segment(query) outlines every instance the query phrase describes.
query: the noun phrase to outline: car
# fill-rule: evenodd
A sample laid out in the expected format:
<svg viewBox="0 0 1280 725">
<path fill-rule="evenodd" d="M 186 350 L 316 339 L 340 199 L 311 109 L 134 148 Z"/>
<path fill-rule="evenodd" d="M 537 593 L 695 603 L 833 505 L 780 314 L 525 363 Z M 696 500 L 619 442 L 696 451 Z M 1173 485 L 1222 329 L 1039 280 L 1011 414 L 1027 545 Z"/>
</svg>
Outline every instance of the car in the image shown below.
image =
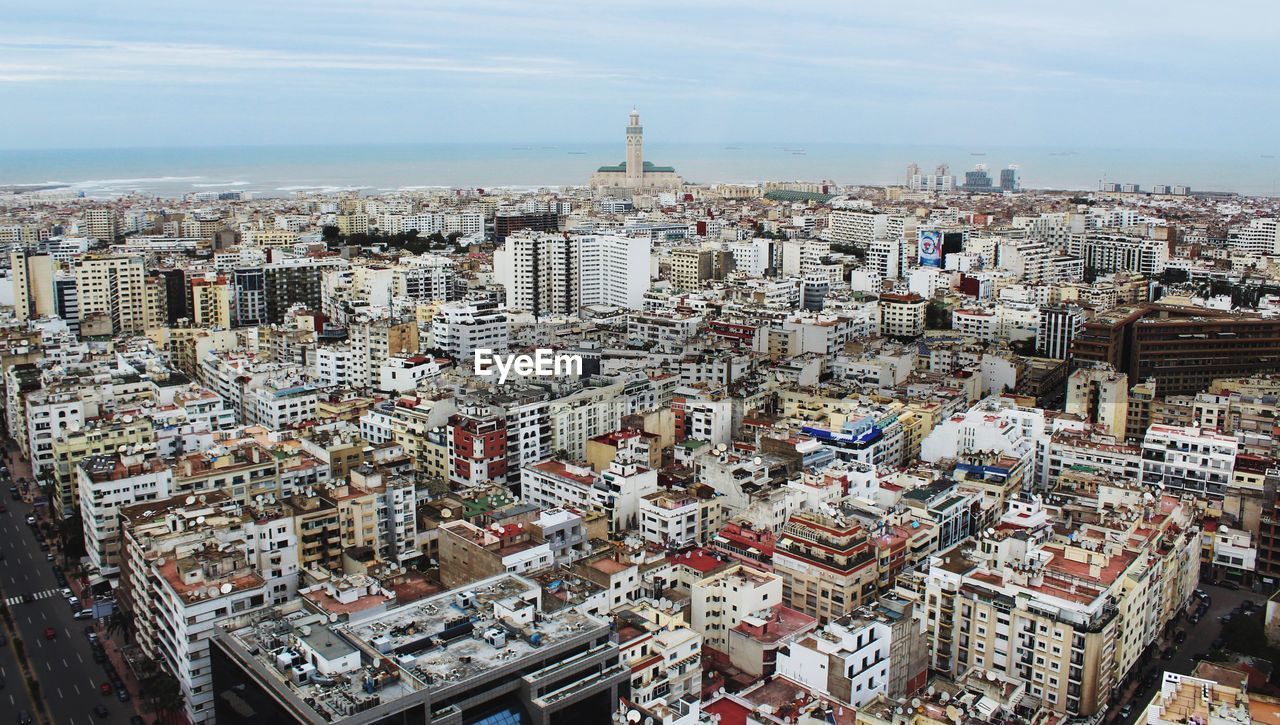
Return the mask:
<svg viewBox="0 0 1280 725">
<path fill-rule="evenodd" d="M 130 695 L 127 689 L 123 687 L 118 687 L 116 690 L 116 695 L 117 699 L 121 702 L 126 702 L 130 701 Z"/>
<path fill-rule="evenodd" d="M 41 541 L 39 545 L 39 549 L 43 552 L 49 551 L 49 545 L 46 541 Z"/>
<path fill-rule="evenodd" d="M 1161 654 L 1161 659 L 1166 660 L 1171 660 L 1175 653 L 1175 649 L 1172 647 L 1167 647 Z"/>
<path fill-rule="evenodd" d="M 1240 604 L 1240 610 L 1247 612 L 1251 611 L 1257 607 L 1255 602 L 1251 600 L 1243 600 Z"/>
<path fill-rule="evenodd" d="M 1132 703 L 1126 703 L 1119 711 L 1119 717 L 1122 719 L 1126 719 L 1130 717 L 1133 711 L 1133 707 Z"/>
<path fill-rule="evenodd" d="M 56 629 L 52 627 L 46 627 L 43 632 L 45 640 L 51 640 L 56 639 L 57 633 Z"/>
<path fill-rule="evenodd" d="M 99 718 L 105 718 L 109 716 L 109 712 L 107 708 L 101 704 L 97 704 L 93 709 L 95 715 Z"/>
<path fill-rule="evenodd" d="M 112 694 L 113 688 L 110 683 L 106 682 L 102 682 L 99 687 L 100 693 L 105 696 Z"/>
<path fill-rule="evenodd" d="M 7 644 L 7 637 L 4 633 L 0 633 L 0 646 L 3 646 Z"/>
<path fill-rule="evenodd" d="M 1200 589 L 1196 589 L 1193 593 L 1197 597 L 1203 600 L 1207 598 L 1208 594 L 1204 590 Z"/>
<path fill-rule="evenodd" d="M 74 596 L 70 596 L 66 598 L 67 603 L 71 609 L 79 611 L 77 610 L 83 609 L 80 599 Z"/>
<path fill-rule="evenodd" d="M 1195 613 L 1189 620 L 1192 624 L 1196 624 L 1200 621 L 1202 617 L 1200 613 Z"/>
<path fill-rule="evenodd" d="M 17 721 L 19 725 L 32 725 L 33 721 L 31 716 L 29 712 L 25 710 L 19 712 Z"/>
<path fill-rule="evenodd" d="M 28 514 L 26 518 L 26 523 L 29 525 L 34 525 L 36 522 L 36 518 L 32 515 Z"/>
<path fill-rule="evenodd" d="M 8 510 L 6 505 L 4 503 L 0 502 L 0 513 L 7 513 Z"/>
<path fill-rule="evenodd" d="M 1232 590 L 1239 590 L 1240 586 L 1236 583 L 1231 581 L 1224 581 L 1219 584 L 1219 586 L 1225 589 Z"/>
<path fill-rule="evenodd" d="M 50 562 L 54 561 L 56 556 L 52 553 L 48 553 L 47 555 L 46 553 L 46 560 Z"/>
<path fill-rule="evenodd" d="M 1232 613 L 1226 613 L 1228 614 L 1221 615 L 1218 619 L 1219 622 L 1224 624 L 1228 622 L 1232 619 Z"/>
<path fill-rule="evenodd" d="M 1187 634 L 1185 630 L 1179 630 L 1175 636 L 1175 642 L 1178 644 L 1182 644 L 1186 639 Z"/>
<path fill-rule="evenodd" d="M 59 594 L 65 598 L 71 598 L 74 596 L 74 592 L 69 588 L 64 588 L 59 589 Z"/>
<path fill-rule="evenodd" d="M 76 612 L 73 616 L 74 619 L 78 620 L 93 619 L 93 611 L 90 609 L 81 609 L 80 611 Z"/>
<path fill-rule="evenodd" d="M 87 639 L 93 641 L 97 639 L 96 629 L 91 625 L 84 627 L 83 631 Z"/>
</svg>

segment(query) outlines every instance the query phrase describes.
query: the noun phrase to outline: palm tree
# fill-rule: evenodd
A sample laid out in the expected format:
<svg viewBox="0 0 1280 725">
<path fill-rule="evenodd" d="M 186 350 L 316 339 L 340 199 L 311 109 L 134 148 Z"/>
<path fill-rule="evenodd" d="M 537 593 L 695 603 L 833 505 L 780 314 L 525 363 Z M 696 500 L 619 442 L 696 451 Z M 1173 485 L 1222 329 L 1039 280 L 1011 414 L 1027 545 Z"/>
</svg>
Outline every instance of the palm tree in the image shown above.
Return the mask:
<svg viewBox="0 0 1280 725">
<path fill-rule="evenodd" d="M 123 633 L 124 637 L 126 643 L 131 643 L 131 639 L 134 631 L 134 619 L 132 613 L 122 608 L 116 608 L 106 622 L 106 630 L 109 635 L 115 635 Z"/>
<path fill-rule="evenodd" d="M 160 720 L 167 721 L 173 716 L 181 713 L 185 706 L 185 702 L 180 684 L 175 677 L 166 670 L 157 666 L 153 661 L 147 661 L 151 664 L 150 671 L 140 683 L 142 693 L 150 711 L 156 714 Z"/>
</svg>

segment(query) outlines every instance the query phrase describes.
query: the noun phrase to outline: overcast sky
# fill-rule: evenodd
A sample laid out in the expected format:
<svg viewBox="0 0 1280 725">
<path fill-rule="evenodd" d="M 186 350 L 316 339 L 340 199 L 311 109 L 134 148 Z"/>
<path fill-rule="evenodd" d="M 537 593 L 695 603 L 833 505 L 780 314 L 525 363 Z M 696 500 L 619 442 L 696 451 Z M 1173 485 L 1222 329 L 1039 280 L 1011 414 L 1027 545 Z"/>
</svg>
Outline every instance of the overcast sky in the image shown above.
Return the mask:
<svg viewBox="0 0 1280 725">
<path fill-rule="evenodd" d="M 217 144 L 518 141 L 616 141 L 630 106 L 639 107 L 649 134 L 668 141 L 823 142 L 1272 149 L 1280 100 L 1275 32 L 1280 25 L 1280 4 L 1273 2 L 863 2 L 699 2 L 695 0 L 592 3 L 549 0 L 223 0 L 200 3 L 120 0 L 94 3 L 45 0 L 8 4 L 0 17 L 0 148 Z"/>
</svg>

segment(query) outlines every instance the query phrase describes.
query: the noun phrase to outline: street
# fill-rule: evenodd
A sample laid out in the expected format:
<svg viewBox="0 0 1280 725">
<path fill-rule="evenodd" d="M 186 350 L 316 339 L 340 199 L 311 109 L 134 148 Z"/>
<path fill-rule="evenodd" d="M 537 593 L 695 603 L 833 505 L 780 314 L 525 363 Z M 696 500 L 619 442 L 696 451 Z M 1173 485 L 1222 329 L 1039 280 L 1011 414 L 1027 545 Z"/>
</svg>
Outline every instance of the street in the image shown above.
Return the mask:
<svg viewBox="0 0 1280 725">
<path fill-rule="evenodd" d="M 1265 603 L 1265 596 L 1245 590 L 1232 590 L 1203 583 L 1198 587 L 1211 597 L 1210 607 L 1198 624 L 1192 625 L 1185 615 L 1180 615 L 1170 633 L 1185 630 L 1188 638 L 1180 645 L 1175 645 L 1175 655 L 1169 660 L 1161 659 L 1162 646 L 1156 650 L 1156 654 L 1140 671 L 1135 680 L 1139 683 L 1151 670 L 1158 673 L 1169 672 L 1190 675 L 1198 662 L 1194 657 L 1212 652 L 1212 642 L 1221 635 L 1222 626 L 1218 620 L 1220 616 L 1232 611 L 1244 600 L 1250 599 L 1258 603 Z M 1128 725 L 1136 720 L 1154 696 L 1157 689 L 1145 689 L 1132 700 L 1133 710 L 1128 720 L 1117 718 L 1114 722 Z"/>
<path fill-rule="evenodd" d="M 53 572 L 53 564 L 40 549 L 35 532 L 25 521 L 34 508 L 27 502 L 13 500 L 4 491 L 7 513 L 0 513 L 0 550 L 5 558 L 0 563 L 0 591 L 13 617 L 13 621 L 48 708 L 44 721 L 69 725 L 97 723 L 127 723 L 134 714 L 133 702 L 120 703 L 113 694 L 104 697 L 98 687 L 108 679 L 101 665 L 94 662 L 84 630 L 92 622 L 73 618 L 74 613 L 61 593 Z M 4 650 L 0 663 L 5 673 L 6 685 L 0 700 L 0 709 L 11 714 L 15 721 L 20 710 L 37 714 L 23 688 L 11 640 Z M 95 716 L 94 709 L 100 704 L 109 712 L 106 717 Z M 55 639 L 46 639 L 45 628 L 54 628 Z"/>
</svg>

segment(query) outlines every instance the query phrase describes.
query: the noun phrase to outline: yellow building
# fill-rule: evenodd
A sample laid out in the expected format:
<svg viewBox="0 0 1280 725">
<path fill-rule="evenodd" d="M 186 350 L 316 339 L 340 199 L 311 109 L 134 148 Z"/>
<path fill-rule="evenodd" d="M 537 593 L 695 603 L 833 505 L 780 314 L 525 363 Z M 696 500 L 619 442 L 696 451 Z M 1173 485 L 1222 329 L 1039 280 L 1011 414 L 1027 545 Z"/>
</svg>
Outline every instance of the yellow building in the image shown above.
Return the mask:
<svg viewBox="0 0 1280 725">
<path fill-rule="evenodd" d="M 127 415 L 110 418 L 97 418 L 79 430 L 72 430 L 53 440 L 52 449 L 54 464 L 55 494 L 50 501 L 56 511 L 65 517 L 79 511 L 79 489 L 77 483 L 76 468 L 80 461 L 90 456 L 113 453 L 121 446 L 135 446 L 155 443 L 154 427 L 148 417 Z"/>
<path fill-rule="evenodd" d="M 192 280 L 193 323 L 197 327 L 220 329 L 227 329 L 231 327 L 230 301 L 230 287 L 225 276 L 210 273 Z"/>
</svg>

